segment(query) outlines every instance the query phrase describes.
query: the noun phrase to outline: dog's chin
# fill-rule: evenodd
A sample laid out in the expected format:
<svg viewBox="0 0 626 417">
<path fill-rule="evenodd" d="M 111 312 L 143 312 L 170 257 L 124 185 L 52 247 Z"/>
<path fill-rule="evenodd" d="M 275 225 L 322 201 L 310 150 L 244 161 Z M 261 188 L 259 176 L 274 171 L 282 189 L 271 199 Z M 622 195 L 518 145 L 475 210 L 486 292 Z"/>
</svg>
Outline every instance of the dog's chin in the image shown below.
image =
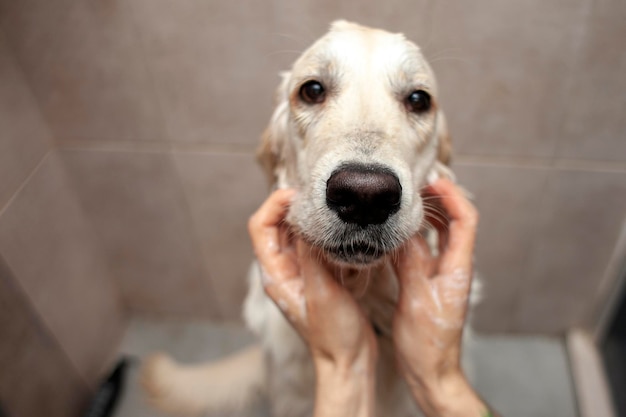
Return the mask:
<svg viewBox="0 0 626 417">
<path fill-rule="evenodd" d="M 365 227 L 350 223 L 341 222 L 332 218 L 326 222 L 318 220 L 313 222 L 314 226 L 303 221 L 295 227 L 302 238 L 311 245 L 321 250 L 328 262 L 341 267 L 350 267 L 360 269 L 365 269 L 378 266 L 393 253 L 405 243 L 414 232 L 407 230 L 395 218 L 383 224 L 373 224 Z"/>
<path fill-rule="evenodd" d="M 329 261 L 338 265 L 356 268 L 367 268 L 375 266 L 381 262 L 385 258 L 386 252 L 376 246 L 365 243 L 361 244 L 357 244 L 334 247 L 327 247 L 323 248 L 324 252 L 327 256 Z"/>
</svg>

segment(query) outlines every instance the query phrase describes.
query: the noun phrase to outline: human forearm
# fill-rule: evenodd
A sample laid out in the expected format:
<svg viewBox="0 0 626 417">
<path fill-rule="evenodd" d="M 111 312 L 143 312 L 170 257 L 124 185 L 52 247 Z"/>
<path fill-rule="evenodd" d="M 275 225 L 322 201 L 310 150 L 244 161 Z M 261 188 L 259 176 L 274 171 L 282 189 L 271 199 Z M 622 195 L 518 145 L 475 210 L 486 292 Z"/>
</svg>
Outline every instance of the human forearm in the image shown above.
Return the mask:
<svg viewBox="0 0 626 417">
<path fill-rule="evenodd" d="M 349 364 L 340 364 L 322 359 L 316 361 L 317 384 L 314 417 L 373 417 L 375 409 L 375 380 L 374 363 L 370 359 Z"/>
<path fill-rule="evenodd" d="M 499 417 L 476 393 L 466 379 L 462 372 L 458 371 L 447 375 L 443 377 L 432 377 L 424 378 L 412 376 L 407 378 L 413 396 L 424 413 L 428 417 Z"/>
</svg>

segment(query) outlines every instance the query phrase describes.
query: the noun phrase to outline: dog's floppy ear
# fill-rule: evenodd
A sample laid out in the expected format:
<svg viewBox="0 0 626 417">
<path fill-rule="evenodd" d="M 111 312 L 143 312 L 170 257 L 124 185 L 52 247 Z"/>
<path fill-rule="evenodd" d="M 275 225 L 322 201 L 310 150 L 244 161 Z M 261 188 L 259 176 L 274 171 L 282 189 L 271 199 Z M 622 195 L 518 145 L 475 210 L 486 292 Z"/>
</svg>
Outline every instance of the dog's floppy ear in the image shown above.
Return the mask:
<svg viewBox="0 0 626 417">
<path fill-rule="evenodd" d="M 447 178 L 455 181 L 455 176 L 450 167 L 452 146 L 446 120 L 443 111 L 439 110 L 437 114 L 436 130 L 435 134 L 437 138 L 438 145 L 437 150 L 437 160 L 436 160 L 430 175 L 429 181 L 432 182 L 439 178 Z"/>
<path fill-rule="evenodd" d="M 436 133 L 438 140 L 437 160 L 443 164 L 449 167 L 451 158 L 452 146 L 446 119 L 443 111 L 439 110 L 438 113 L 436 129 Z"/>
<path fill-rule="evenodd" d="M 290 75 L 289 71 L 281 73 L 282 80 L 277 90 L 275 98 L 276 106 L 272 115 L 269 123 L 262 135 L 260 145 L 257 150 L 257 160 L 265 172 L 272 187 L 284 181 L 285 169 L 285 156 L 287 141 L 287 130 L 289 101 L 287 88 Z"/>
</svg>

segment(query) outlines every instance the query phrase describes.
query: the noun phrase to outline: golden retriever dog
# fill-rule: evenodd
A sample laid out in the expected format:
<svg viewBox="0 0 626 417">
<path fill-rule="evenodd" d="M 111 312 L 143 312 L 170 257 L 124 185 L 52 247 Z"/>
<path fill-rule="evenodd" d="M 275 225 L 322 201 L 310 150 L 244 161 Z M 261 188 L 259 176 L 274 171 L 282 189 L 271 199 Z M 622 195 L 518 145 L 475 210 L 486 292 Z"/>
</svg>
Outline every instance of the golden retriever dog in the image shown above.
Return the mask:
<svg viewBox="0 0 626 417">
<path fill-rule="evenodd" d="M 397 371 L 391 339 L 391 326 L 398 289 L 389 261 L 413 234 L 426 229 L 428 208 L 420 192 L 427 183 L 439 177 L 452 175 L 447 167 L 450 147 L 445 119 L 439 104 L 437 86 L 433 72 L 418 47 L 403 36 L 339 20 L 331 25 L 330 31 L 301 55 L 290 71 L 284 73 L 276 96 L 277 104 L 259 150 L 259 158 L 274 187 L 291 187 L 299 190 L 286 219 L 295 232 L 322 250 L 328 260 L 339 267 L 341 283 L 352 292 L 368 316 L 377 334 L 380 354 L 377 372 L 377 415 L 383 417 L 416 416 L 419 412 Z M 143 382 L 151 402 L 174 415 L 203 415 L 212 411 L 243 410 L 262 394 L 267 395 L 273 417 L 303 417 L 312 415 L 316 375 L 307 347 L 276 306 L 265 294 L 258 265 L 253 264 L 249 273 L 250 287 L 244 306 L 245 322 L 260 338 L 259 344 L 218 362 L 196 366 L 182 366 L 162 355 L 152 356 L 144 365 Z"/>
</svg>

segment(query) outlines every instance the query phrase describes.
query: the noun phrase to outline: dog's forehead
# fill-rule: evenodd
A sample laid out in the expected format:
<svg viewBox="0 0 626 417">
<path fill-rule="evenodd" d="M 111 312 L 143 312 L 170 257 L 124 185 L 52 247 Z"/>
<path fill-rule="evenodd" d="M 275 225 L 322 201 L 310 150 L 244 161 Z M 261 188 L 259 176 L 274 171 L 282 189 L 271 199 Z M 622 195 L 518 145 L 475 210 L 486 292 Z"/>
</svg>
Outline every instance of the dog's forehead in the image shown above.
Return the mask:
<svg viewBox="0 0 626 417">
<path fill-rule="evenodd" d="M 338 31 L 334 30 L 329 33 L 326 38 L 328 41 L 328 51 L 334 55 L 336 59 L 350 63 L 368 64 L 371 65 L 387 63 L 401 64 L 409 57 L 414 58 L 417 62 L 421 56 L 418 48 L 408 42 L 402 35 L 389 33 L 383 31 L 361 27 L 357 27 Z"/>
<path fill-rule="evenodd" d="M 408 40 L 401 34 L 388 32 L 343 21 L 338 21 L 331 26 L 331 30 L 306 51 L 294 67 L 298 73 L 298 69 L 306 73 L 313 73 L 319 68 L 326 70 L 330 67 L 335 71 L 366 71 L 382 75 L 395 76 L 399 73 L 408 78 L 412 78 L 417 75 L 421 78 L 432 78 L 432 72 L 418 46 Z"/>
</svg>

